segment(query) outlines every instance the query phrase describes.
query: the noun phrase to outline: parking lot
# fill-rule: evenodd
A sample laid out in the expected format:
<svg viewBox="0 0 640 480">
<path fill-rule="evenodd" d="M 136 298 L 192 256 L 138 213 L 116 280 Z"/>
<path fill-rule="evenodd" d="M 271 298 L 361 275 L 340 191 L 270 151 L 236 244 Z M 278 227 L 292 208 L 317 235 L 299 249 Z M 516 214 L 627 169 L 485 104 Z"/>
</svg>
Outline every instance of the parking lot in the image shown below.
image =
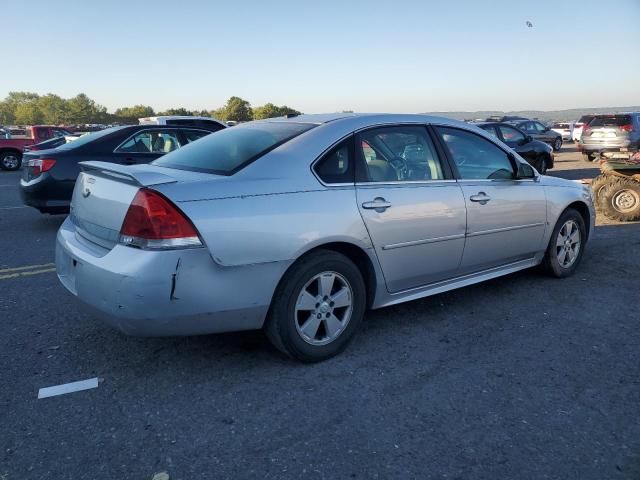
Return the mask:
<svg viewBox="0 0 640 480">
<path fill-rule="evenodd" d="M 167 471 L 171 479 L 250 478 L 619 479 L 640 479 L 640 280 L 640 223 L 617 223 L 600 219 L 577 274 L 562 281 L 529 271 L 367 314 L 363 330 L 344 353 L 322 364 L 306 365 L 285 359 L 257 332 L 178 338 L 149 339 L 126 337 L 85 314 L 75 299 L 58 282 L 53 267 L 56 231 L 64 217 L 43 215 L 21 205 L 17 185 L 20 173 L 0 172 L 0 359 L 0 479 L 149 479 L 157 472 Z M 583 162 L 571 143 L 557 157 L 553 175 L 574 179 L 595 177 L 598 168 Z M 99 377 L 98 388 L 39 400 L 39 388 Z"/>
</svg>

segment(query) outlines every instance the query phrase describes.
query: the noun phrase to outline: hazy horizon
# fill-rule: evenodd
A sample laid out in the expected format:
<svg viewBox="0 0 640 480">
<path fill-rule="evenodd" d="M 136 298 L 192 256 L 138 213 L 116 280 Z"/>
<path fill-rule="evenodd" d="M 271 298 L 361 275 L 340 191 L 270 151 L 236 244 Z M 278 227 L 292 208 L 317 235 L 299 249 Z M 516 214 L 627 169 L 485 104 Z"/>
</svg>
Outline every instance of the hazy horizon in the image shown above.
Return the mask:
<svg viewBox="0 0 640 480">
<path fill-rule="evenodd" d="M 0 77 L 0 98 L 10 91 L 26 91 L 70 97 L 83 92 L 110 110 L 139 103 L 161 110 L 174 107 L 210 110 L 222 106 L 231 95 L 241 96 L 255 106 L 270 102 L 311 113 L 347 110 L 396 112 L 558 110 L 640 104 L 640 91 L 632 80 L 640 74 L 635 48 L 638 40 L 636 24 L 640 16 L 640 2 L 625 0 L 617 1 L 615 22 L 603 21 L 599 0 L 557 2 L 546 0 L 524 5 L 505 0 L 493 2 L 457 1 L 435 4 L 412 0 L 401 4 L 359 0 L 347 3 L 334 0 L 312 5 L 285 0 L 266 3 L 238 0 L 232 5 L 195 0 L 177 9 L 172 1 L 157 0 L 151 10 L 144 2 L 116 1 L 100 4 L 71 0 L 63 8 L 50 10 L 50 2 L 34 1 L 3 5 L 3 18 L 20 20 L 5 22 L 4 36 L 13 40 L 14 47 L 3 49 L 3 60 L 11 74 Z M 608 40 L 615 38 L 615 49 Z"/>
</svg>

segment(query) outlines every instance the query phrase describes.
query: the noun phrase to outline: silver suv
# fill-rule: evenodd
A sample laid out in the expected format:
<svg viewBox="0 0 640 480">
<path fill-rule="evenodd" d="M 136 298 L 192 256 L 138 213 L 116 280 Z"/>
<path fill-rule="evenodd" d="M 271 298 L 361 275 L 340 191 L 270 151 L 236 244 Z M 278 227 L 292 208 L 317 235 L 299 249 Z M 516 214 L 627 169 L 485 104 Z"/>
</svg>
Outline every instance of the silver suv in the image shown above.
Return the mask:
<svg viewBox="0 0 640 480">
<path fill-rule="evenodd" d="M 583 128 L 580 142 L 578 147 L 582 152 L 586 161 L 592 161 L 596 159 L 599 152 L 616 152 L 637 151 L 640 146 L 640 113 L 636 112 L 632 113 L 628 113 L 601 115 L 595 115 L 593 119 L 587 124 Z"/>
</svg>

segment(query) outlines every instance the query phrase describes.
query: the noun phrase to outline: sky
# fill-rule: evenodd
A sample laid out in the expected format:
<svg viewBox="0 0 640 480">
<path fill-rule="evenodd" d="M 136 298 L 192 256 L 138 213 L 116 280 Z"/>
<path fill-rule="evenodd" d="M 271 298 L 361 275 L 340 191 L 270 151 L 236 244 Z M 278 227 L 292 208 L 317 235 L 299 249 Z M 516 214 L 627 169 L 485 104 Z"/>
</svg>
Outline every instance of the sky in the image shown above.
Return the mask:
<svg viewBox="0 0 640 480">
<path fill-rule="evenodd" d="M 0 58 L 0 100 L 10 91 L 32 91 L 40 94 L 54 93 L 67 98 L 83 92 L 112 111 L 119 107 L 145 103 L 158 110 L 174 107 L 209 110 L 222 106 L 232 94 L 247 99 L 254 107 L 269 102 L 312 113 L 352 110 L 362 112 L 404 112 L 551 109 L 640 105 L 640 0 L 393 0 L 230 0 L 150 0 L 59 1 L 41 0 L 16 1 L 2 0 L 3 49 Z"/>
</svg>

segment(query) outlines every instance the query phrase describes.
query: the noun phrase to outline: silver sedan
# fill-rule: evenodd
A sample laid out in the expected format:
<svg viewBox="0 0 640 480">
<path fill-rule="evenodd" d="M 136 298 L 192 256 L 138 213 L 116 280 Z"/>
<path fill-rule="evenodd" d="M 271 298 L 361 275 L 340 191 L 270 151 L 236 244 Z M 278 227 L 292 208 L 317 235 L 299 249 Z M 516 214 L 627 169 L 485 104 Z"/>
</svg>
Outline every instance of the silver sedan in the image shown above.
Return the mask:
<svg viewBox="0 0 640 480">
<path fill-rule="evenodd" d="M 374 309 L 432 295 L 542 264 L 554 277 L 567 277 L 577 269 L 596 220 L 589 190 L 578 183 L 540 175 L 507 146 L 472 125 L 430 116 L 338 114 L 275 119 L 246 123 L 203 138 L 148 165 L 125 166 L 99 162 L 84 162 L 74 190 L 71 213 L 57 233 L 56 270 L 64 286 L 113 326 L 127 333 L 141 335 L 188 335 L 263 328 L 276 348 L 301 361 L 321 361 L 341 351 L 353 337 L 367 309 Z"/>
</svg>

